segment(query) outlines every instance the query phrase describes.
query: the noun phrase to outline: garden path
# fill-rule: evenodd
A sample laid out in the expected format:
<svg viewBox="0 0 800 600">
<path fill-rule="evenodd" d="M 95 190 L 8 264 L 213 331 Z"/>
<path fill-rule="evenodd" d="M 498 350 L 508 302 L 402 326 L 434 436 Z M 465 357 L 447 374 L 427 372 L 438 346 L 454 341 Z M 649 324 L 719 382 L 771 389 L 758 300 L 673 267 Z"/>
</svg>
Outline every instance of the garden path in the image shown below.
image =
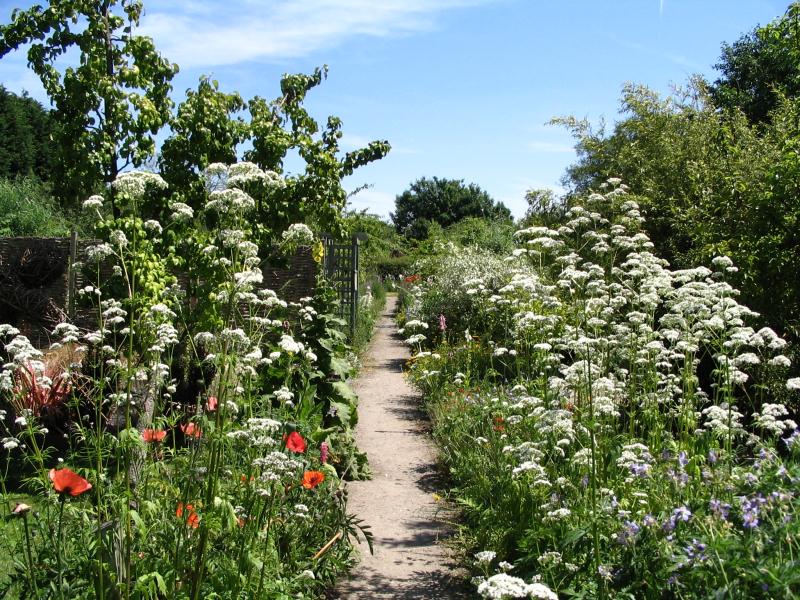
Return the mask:
<svg viewBox="0 0 800 600">
<path fill-rule="evenodd" d="M 350 579 L 339 584 L 331 597 L 343 600 L 383 598 L 402 599 L 458 599 L 471 597 L 462 585 L 463 574 L 440 541 L 448 536 L 447 511 L 433 494 L 443 487 L 437 472 L 434 447 L 428 435 L 429 424 L 421 405 L 421 396 L 405 380 L 401 369 L 409 356 L 407 348 L 397 334 L 393 319 L 397 298 L 389 295 L 384 311 L 376 325 L 375 334 L 354 387 L 359 397 L 359 421 L 355 433 L 358 448 L 367 453 L 373 476 L 369 481 L 347 483 L 349 509 L 370 526 L 374 537 L 374 555 L 370 555 L 367 543 L 360 543 L 361 561 L 353 571 Z"/>
</svg>

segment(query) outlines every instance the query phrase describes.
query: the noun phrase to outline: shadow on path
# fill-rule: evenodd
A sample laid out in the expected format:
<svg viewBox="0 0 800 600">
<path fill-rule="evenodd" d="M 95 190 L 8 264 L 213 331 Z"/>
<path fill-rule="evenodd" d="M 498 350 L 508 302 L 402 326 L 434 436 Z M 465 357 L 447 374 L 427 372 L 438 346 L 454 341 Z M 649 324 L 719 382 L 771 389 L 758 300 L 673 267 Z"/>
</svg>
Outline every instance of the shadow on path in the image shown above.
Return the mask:
<svg viewBox="0 0 800 600">
<path fill-rule="evenodd" d="M 434 446 L 427 433 L 430 428 L 419 394 L 405 380 L 402 369 L 410 355 L 391 318 L 397 298 L 391 298 L 376 330 L 363 371 L 354 386 L 359 396 L 359 423 L 354 434 L 359 448 L 367 453 L 373 473 L 372 481 L 347 483 L 348 509 L 372 528 L 375 554 L 370 556 L 366 543 L 360 543 L 361 560 L 347 580 L 341 582 L 327 597 L 331 599 L 354 600 L 381 598 L 427 600 L 475 598 L 464 582 L 465 574 L 457 565 L 442 542 L 452 534 L 447 524 L 451 514 L 434 494 L 445 489 L 445 479 L 437 468 Z"/>
</svg>

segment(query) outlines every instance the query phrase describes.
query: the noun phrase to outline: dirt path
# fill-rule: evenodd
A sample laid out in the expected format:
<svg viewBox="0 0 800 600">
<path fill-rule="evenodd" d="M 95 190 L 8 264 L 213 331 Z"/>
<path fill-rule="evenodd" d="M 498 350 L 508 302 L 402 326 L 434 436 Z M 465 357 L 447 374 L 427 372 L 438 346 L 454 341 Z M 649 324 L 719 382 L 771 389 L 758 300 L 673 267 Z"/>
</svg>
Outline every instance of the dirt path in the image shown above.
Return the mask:
<svg viewBox="0 0 800 600">
<path fill-rule="evenodd" d="M 348 483 L 348 509 L 371 526 L 374 537 L 374 555 L 370 555 L 366 543 L 360 545 L 362 560 L 352 573 L 350 580 L 340 583 L 332 597 L 344 600 L 383 598 L 402 599 L 459 599 L 472 597 L 460 584 L 461 573 L 439 541 L 447 536 L 446 512 L 433 494 L 442 489 L 435 466 L 435 450 L 426 433 L 428 423 L 420 405 L 419 393 L 406 383 L 402 373 L 402 366 L 409 355 L 406 347 L 396 334 L 393 319 L 396 297 L 389 296 L 361 372 L 354 386 L 359 398 L 359 422 L 355 434 L 359 448 L 367 453 L 373 474 L 372 480 Z"/>
</svg>

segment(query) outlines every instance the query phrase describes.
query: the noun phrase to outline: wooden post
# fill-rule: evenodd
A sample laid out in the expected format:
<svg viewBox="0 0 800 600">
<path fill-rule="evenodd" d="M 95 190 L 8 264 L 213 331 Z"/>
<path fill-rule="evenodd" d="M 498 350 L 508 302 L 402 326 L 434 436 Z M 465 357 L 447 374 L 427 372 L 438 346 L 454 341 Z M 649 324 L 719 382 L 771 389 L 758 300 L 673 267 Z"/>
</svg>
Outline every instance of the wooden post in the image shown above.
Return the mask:
<svg viewBox="0 0 800 600">
<path fill-rule="evenodd" d="M 74 265 L 77 260 L 77 244 L 78 236 L 77 231 L 72 231 L 70 239 L 68 271 L 67 308 L 67 314 L 70 321 L 74 323 L 76 314 L 76 283 L 77 279 L 75 271 Z"/>
</svg>

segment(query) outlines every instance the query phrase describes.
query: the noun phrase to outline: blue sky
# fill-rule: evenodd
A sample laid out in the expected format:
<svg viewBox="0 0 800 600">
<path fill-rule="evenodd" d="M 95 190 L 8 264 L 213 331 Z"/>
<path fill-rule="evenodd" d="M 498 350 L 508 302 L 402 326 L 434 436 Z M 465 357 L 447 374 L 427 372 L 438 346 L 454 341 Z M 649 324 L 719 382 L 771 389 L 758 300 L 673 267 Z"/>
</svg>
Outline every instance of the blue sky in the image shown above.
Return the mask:
<svg viewBox="0 0 800 600">
<path fill-rule="evenodd" d="M 285 72 L 310 72 L 317 66 L 329 64 L 329 79 L 309 95 L 306 106 L 321 123 L 330 113 L 343 118 L 343 149 L 356 148 L 373 139 L 387 139 L 394 149 L 385 159 L 361 169 L 345 183 L 350 190 L 367 183 L 373 186 L 351 198 L 351 206 L 386 216 L 393 210 L 395 197 L 417 178 L 437 176 L 475 182 L 521 217 L 525 210 L 524 191 L 535 186 L 557 188 L 565 167 L 573 161 L 572 140 L 565 130 L 545 124 L 554 116 L 573 115 L 597 123 L 601 117 L 613 122 L 624 82 L 640 83 L 665 93 L 697 73 L 712 79 L 721 44 L 783 14 L 790 0 L 227 0 L 146 0 L 141 32 L 152 36 L 162 54 L 182 67 L 173 84 L 177 99 L 205 73 L 213 76 L 224 90 L 271 98 L 277 95 L 280 75 Z M 45 101 L 38 80 L 26 69 L 24 53 L 15 53 L 0 60 L 0 82 L 12 91 L 25 90 Z M 8 22 L 13 7 L 27 8 L 30 3 L 0 1 L 0 21 Z"/>
</svg>

